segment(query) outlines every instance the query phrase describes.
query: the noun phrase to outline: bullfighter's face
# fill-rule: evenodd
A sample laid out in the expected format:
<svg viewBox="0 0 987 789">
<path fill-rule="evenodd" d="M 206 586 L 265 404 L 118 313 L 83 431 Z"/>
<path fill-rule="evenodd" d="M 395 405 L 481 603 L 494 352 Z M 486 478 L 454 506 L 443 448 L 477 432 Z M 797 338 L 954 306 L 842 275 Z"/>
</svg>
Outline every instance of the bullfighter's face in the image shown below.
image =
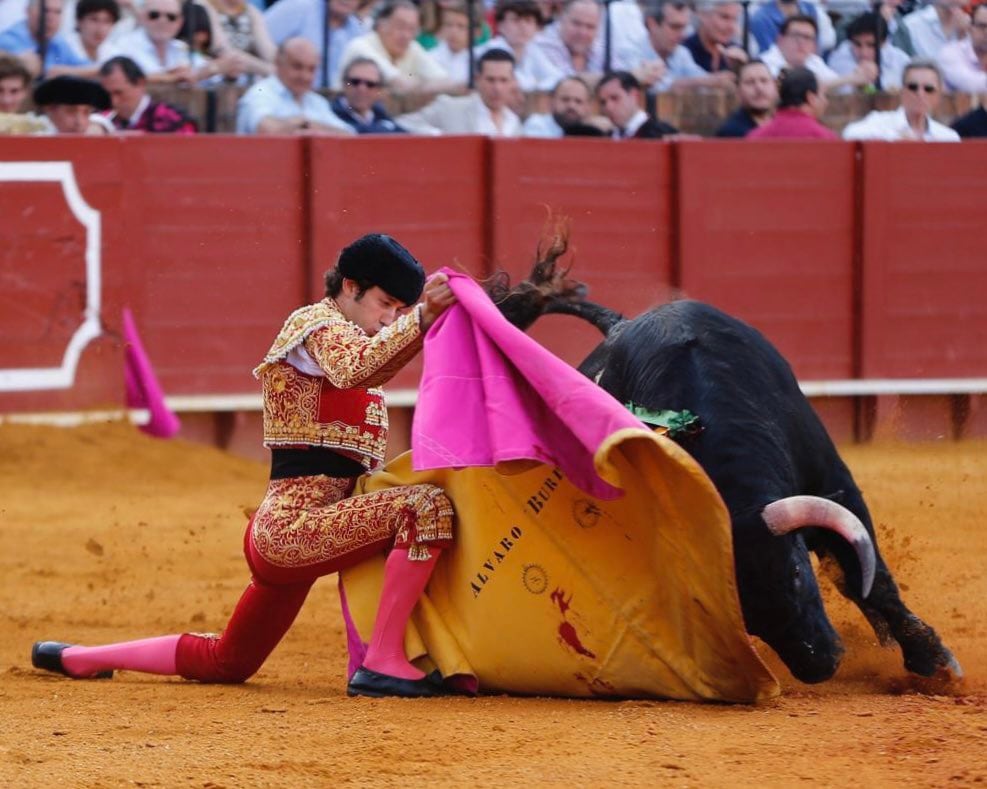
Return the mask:
<svg viewBox="0 0 987 789">
<path fill-rule="evenodd" d="M 340 294 L 335 298 L 336 304 L 347 319 L 358 326 L 369 336 L 373 336 L 390 324 L 407 311 L 408 306 L 379 287 L 374 285 L 361 293 L 358 285 L 354 280 L 344 279 Z"/>
</svg>

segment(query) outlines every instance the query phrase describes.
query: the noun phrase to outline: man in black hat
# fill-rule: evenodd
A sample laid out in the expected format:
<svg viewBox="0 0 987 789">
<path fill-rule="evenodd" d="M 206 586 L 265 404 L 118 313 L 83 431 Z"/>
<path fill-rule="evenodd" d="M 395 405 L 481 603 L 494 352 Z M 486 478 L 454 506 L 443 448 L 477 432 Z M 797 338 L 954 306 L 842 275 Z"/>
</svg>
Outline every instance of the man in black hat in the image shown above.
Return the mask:
<svg viewBox="0 0 987 789">
<path fill-rule="evenodd" d="M 105 134 L 107 130 L 100 116 L 96 116 L 93 112 L 109 109 L 110 105 L 109 96 L 102 86 L 93 81 L 73 76 L 63 75 L 52 78 L 41 83 L 35 88 L 33 96 L 34 103 L 46 117 L 52 128 L 52 133 L 65 134 Z"/>
<path fill-rule="evenodd" d="M 407 660 L 403 647 L 405 627 L 443 548 L 451 544 L 454 512 L 442 489 L 423 483 L 353 496 L 357 476 L 381 467 L 386 449 L 387 411 L 380 387 L 419 351 L 425 331 L 455 299 L 443 273 L 426 280 L 424 270 L 410 252 L 389 236 L 372 233 L 344 248 L 335 267 L 326 274 L 326 298 L 291 313 L 255 374 L 262 382 L 264 409 L 264 442 L 272 451 L 271 479 L 265 498 L 248 524 L 244 553 L 253 576 L 222 635 L 180 634 L 96 647 L 73 646 L 56 642 L 37 642 L 32 652 L 32 665 L 78 678 L 109 676 L 114 669 L 127 669 L 210 682 L 243 682 L 256 672 L 290 627 L 315 580 L 386 551 L 385 575 L 377 616 L 362 665 L 349 680 L 349 695 L 425 697 L 444 693 L 440 677 L 424 674 Z"/>
</svg>

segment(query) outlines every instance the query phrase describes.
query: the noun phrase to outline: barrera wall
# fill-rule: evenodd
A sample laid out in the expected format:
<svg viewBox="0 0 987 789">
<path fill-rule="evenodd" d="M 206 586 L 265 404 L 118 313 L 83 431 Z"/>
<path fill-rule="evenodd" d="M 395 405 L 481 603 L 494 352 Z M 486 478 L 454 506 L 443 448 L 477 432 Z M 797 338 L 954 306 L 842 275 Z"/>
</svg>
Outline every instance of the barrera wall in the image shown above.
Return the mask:
<svg viewBox="0 0 987 789">
<path fill-rule="evenodd" d="M 372 229 L 391 233 L 406 243 L 430 269 L 448 265 L 482 278 L 501 268 L 520 279 L 530 267 L 549 215 L 570 218 L 573 276 L 589 284 L 592 298 L 632 316 L 672 296 L 706 300 L 754 324 L 779 346 L 837 437 L 868 437 L 893 415 L 904 434 L 981 435 L 987 433 L 987 265 L 983 252 L 983 207 L 987 193 L 987 145 L 708 141 L 670 143 L 366 137 L 351 139 L 148 136 L 116 139 L 6 138 L 0 167 L 0 414 L 121 407 L 123 398 L 120 314 L 129 305 L 166 393 L 187 409 L 254 404 L 258 388 L 250 374 L 290 310 L 322 295 L 322 276 L 346 241 Z M 600 340 L 595 330 L 571 317 L 550 316 L 537 323 L 532 335 L 574 365 Z M 32 370 L 74 366 L 71 386 L 34 388 Z M 103 333 L 69 356 L 95 301 Z M 72 185 L 40 177 L 53 162 L 67 163 L 80 199 L 69 199 Z M 413 400 L 417 366 L 391 383 L 399 404 Z M 96 250 L 98 277 L 93 281 L 92 249 Z"/>
</svg>

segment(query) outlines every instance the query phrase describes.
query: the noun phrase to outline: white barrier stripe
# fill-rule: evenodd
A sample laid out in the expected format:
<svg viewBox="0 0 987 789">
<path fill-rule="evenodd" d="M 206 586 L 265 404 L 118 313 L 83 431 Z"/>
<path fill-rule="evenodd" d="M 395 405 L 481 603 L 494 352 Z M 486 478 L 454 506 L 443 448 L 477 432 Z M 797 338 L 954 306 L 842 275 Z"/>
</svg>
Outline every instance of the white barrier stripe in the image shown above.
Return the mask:
<svg viewBox="0 0 987 789">
<path fill-rule="evenodd" d="M 987 394 L 987 378 L 974 379 L 882 379 L 800 382 L 800 388 L 807 397 L 841 397 L 889 395 L 936 395 Z M 66 427 L 94 423 L 129 419 L 139 425 L 150 420 L 147 409 L 120 409 L 84 411 L 16 413 L 0 414 L 0 423 L 49 425 Z M 165 398 L 168 407 L 178 413 L 199 413 L 244 411 L 253 413 L 262 409 L 262 396 L 254 394 L 228 395 L 175 396 Z M 402 389 L 387 393 L 385 399 L 388 406 L 394 408 L 413 407 L 417 401 L 418 391 L 414 389 Z"/>
</svg>

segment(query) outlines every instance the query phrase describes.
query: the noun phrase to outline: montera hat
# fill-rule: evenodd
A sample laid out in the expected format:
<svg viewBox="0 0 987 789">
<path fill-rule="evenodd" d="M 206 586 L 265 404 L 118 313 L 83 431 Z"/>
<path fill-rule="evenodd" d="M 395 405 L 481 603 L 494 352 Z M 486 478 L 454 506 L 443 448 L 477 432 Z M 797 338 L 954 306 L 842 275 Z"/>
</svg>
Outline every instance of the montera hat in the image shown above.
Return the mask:
<svg viewBox="0 0 987 789">
<path fill-rule="evenodd" d="M 106 90 L 97 82 L 70 75 L 62 75 L 44 81 L 35 88 L 33 98 L 35 105 L 40 106 L 61 104 L 70 105 L 87 105 L 99 110 L 106 110 L 110 108 L 110 97 Z"/>
<path fill-rule="evenodd" d="M 390 236 L 376 233 L 363 236 L 343 249 L 338 260 L 337 267 L 343 277 L 379 286 L 390 295 L 408 305 L 416 303 L 420 297 L 425 283 L 425 272 L 422 266 L 408 250 Z"/>
</svg>

